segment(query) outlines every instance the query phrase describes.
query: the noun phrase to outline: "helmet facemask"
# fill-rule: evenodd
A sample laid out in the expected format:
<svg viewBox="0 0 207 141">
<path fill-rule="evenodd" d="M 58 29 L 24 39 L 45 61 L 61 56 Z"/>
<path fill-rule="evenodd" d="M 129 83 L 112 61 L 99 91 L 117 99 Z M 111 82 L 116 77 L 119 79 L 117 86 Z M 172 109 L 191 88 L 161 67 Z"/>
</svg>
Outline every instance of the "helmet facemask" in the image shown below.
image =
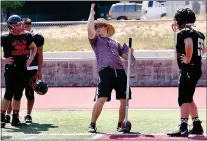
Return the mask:
<svg viewBox="0 0 207 141">
<path fill-rule="evenodd" d="M 176 32 L 187 26 L 194 26 L 194 23 L 196 19 L 195 14 L 191 9 L 187 8 L 185 9 L 179 9 L 176 13 L 174 17 L 174 23 L 172 24 L 172 28 L 174 32 Z"/>
</svg>

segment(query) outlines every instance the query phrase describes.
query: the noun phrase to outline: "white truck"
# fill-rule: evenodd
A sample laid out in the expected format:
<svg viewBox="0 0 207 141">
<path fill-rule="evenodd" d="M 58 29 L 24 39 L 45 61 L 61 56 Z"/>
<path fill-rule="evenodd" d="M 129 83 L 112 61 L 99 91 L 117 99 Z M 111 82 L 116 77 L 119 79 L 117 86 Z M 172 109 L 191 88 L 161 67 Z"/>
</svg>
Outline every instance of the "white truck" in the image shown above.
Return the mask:
<svg viewBox="0 0 207 141">
<path fill-rule="evenodd" d="M 167 15 L 167 2 L 165 1 L 143 1 L 142 4 L 142 15 L 141 19 L 156 19 L 164 17 Z"/>
</svg>

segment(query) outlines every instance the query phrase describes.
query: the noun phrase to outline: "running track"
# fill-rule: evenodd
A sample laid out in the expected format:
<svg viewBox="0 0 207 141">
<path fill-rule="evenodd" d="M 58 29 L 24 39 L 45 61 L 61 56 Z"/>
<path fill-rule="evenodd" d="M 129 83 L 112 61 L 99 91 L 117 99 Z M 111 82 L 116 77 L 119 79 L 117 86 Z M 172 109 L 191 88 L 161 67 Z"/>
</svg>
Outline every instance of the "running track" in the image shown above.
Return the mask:
<svg viewBox="0 0 207 141">
<path fill-rule="evenodd" d="M 94 103 L 93 101 L 95 92 L 95 88 L 93 87 L 56 87 L 54 88 L 49 88 L 48 92 L 46 95 L 42 96 L 36 94 L 36 99 L 34 107 L 34 110 L 66 110 L 79 109 L 92 109 Z M 177 102 L 177 88 L 175 87 L 133 87 L 131 88 L 132 92 L 132 99 L 129 104 L 131 110 L 132 109 L 177 109 L 179 108 Z M 196 89 L 194 100 L 197 104 L 198 109 L 206 109 L 207 106 L 206 101 L 207 101 L 206 94 L 206 88 L 204 87 L 200 87 Z M 108 102 L 105 104 L 104 109 L 115 109 L 119 108 L 119 101 L 115 100 L 115 93 L 113 90 L 112 95 L 112 101 L 108 103 Z M 23 97 L 21 105 L 21 109 L 25 110 L 26 108 L 26 99 L 24 95 L 23 96 Z M 2 96 L 3 97 L 5 89 L 3 87 L 1 92 Z"/>
</svg>

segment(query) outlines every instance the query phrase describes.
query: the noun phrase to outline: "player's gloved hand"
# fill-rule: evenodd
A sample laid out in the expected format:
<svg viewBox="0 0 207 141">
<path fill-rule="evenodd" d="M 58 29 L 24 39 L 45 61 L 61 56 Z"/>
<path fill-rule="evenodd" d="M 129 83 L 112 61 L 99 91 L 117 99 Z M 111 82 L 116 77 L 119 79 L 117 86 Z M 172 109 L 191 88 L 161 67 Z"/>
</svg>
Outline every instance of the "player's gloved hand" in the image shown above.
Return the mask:
<svg viewBox="0 0 207 141">
<path fill-rule="evenodd" d="M 2 62 L 4 62 L 6 64 L 13 64 L 14 60 L 13 61 L 13 57 L 9 57 L 7 58 L 2 58 Z"/>
</svg>

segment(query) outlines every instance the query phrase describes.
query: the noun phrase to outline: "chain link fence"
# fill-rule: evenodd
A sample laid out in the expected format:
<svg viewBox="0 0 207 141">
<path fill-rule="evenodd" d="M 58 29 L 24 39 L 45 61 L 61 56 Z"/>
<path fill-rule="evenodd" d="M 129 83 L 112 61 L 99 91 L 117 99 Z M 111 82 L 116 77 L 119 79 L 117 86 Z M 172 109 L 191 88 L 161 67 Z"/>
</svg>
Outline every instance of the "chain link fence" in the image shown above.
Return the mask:
<svg viewBox="0 0 207 141">
<path fill-rule="evenodd" d="M 117 21 L 109 21 L 115 28 L 116 32 L 112 38 L 116 40 L 121 43 L 128 43 L 128 38 L 131 37 L 133 38 L 133 45 L 134 49 L 139 50 L 163 50 L 174 49 L 176 39 L 175 35 L 172 30 L 171 26 L 174 21 L 167 19 L 165 20 L 139 20 Z M 45 40 L 44 51 L 90 51 L 92 50 L 87 37 L 87 21 L 69 21 L 67 22 L 58 21 L 54 22 L 33 22 L 32 27 L 34 31 L 40 33 L 44 36 Z M 202 32 L 206 35 L 206 20 L 199 20 L 195 22 L 196 27 L 194 28 Z M 8 29 L 6 23 L 3 23 L 1 28 L 3 33 L 8 32 Z"/>
<path fill-rule="evenodd" d="M 194 28 L 202 32 L 206 35 L 206 5 L 206 1 L 167 1 L 167 16 L 161 19 L 147 20 L 110 20 L 109 22 L 115 27 L 116 31 L 115 36 L 111 37 L 121 43 L 127 43 L 129 37 L 133 37 L 133 47 L 138 50 L 163 50 L 174 49 L 176 38 L 171 28 L 172 20 L 175 13 L 179 8 L 183 8 L 188 7 L 193 9 L 197 13 L 202 13 L 196 15 L 197 19 L 196 23 Z M 88 41 L 87 34 L 87 26 L 86 28 L 87 21 L 49 21 L 47 22 L 33 22 L 32 27 L 35 32 L 39 32 L 44 36 L 45 40 L 44 51 L 90 51 L 92 50 Z M 1 29 L 2 33 L 8 32 L 8 28 L 6 23 L 1 23 Z"/>
</svg>

